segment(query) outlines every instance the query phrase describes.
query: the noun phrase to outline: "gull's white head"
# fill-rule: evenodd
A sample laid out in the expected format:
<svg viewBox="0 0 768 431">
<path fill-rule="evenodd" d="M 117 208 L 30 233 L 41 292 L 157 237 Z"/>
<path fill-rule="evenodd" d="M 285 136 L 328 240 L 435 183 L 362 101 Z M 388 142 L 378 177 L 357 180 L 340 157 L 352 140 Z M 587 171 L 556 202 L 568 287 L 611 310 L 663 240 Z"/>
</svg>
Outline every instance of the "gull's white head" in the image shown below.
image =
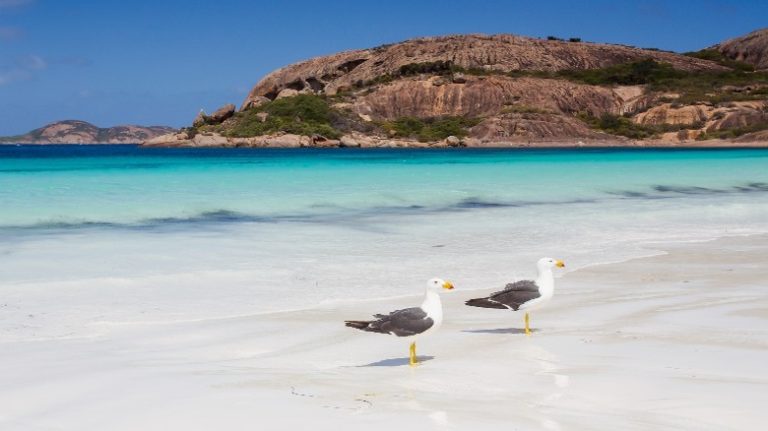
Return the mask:
<svg viewBox="0 0 768 431">
<path fill-rule="evenodd" d="M 537 265 L 538 270 L 540 271 L 550 270 L 555 267 L 564 268 L 565 266 L 564 262 L 561 260 L 545 257 L 538 260 Z"/>
<path fill-rule="evenodd" d="M 451 283 L 440 278 L 431 278 L 427 283 L 427 289 L 431 291 L 438 292 L 446 290 L 451 290 L 455 288 Z"/>
</svg>

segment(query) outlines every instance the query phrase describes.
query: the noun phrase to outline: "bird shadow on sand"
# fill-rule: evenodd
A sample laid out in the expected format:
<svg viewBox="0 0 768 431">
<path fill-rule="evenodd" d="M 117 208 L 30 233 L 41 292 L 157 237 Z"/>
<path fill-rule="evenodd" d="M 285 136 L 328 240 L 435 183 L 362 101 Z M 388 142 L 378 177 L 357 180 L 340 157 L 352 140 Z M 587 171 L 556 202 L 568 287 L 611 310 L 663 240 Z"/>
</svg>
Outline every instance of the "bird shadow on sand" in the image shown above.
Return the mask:
<svg viewBox="0 0 768 431">
<path fill-rule="evenodd" d="M 466 330 L 461 331 L 467 333 L 490 334 L 525 334 L 525 328 L 496 328 L 494 329 L 488 329 Z M 539 329 L 533 328 L 529 330 L 533 333 L 539 332 Z"/>
<path fill-rule="evenodd" d="M 362 367 L 387 367 L 408 366 L 410 365 L 408 356 L 401 358 L 396 358 L 386 359 L 368 364 L 359 366 Z M 428 361 L 434 359 L 434 356 L 417 356 L 419 363 Z"/>
</svg>

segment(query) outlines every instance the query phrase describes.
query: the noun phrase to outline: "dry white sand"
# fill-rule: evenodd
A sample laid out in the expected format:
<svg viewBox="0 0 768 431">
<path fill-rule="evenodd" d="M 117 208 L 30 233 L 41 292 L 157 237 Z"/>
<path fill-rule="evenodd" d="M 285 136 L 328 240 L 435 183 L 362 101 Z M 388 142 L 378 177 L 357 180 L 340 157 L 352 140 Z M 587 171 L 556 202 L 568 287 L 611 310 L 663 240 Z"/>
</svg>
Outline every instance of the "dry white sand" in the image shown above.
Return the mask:
<svg viewBox="0 0 768 431">
<path fill-rule="evenodd" d="M 330 305 L 309 310 L 173 323 L 104 324 L 99 336 L 3 342 L 0 346 L 0 430 L 273 430 L 420 429 L 493 430 L 760 430 L 768 421 L 768 241 L 767 237 L 746 237 L 664 247 L 668 254 L 568 272 L 557 280 L 557 294 L 548 308 L 532 314 L 533 337 L 521 334 L 522 316 L 518 313 L 465 307 L 462 301 L 491 291 L 468 291 L 479 287 L 470 280 L 452 280 L 458 289 L 443 296 L 447 320 L 440 332 L 418 344 L 421 366 L 407 366 L 407 345 L 394 337 L 360 332 L 343 326 L 342 321 L 418 304 L 420 296 Z M 414 291 L 420 293 L 422 280 L 414 280 Z"/>
</svg>

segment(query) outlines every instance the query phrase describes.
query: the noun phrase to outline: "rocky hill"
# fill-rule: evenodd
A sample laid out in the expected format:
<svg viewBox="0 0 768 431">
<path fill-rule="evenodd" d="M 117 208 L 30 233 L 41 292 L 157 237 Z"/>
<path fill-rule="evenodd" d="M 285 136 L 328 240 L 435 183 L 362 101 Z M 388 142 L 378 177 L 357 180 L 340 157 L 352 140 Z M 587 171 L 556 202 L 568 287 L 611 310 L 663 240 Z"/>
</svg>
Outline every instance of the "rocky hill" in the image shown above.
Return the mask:
<svg viewBox="0 0 768 431">
<path fill-rule="evenodd" d="M 399 72 L 401 68 L 414 64 L 427 64 L 437 62 L 450 62 L 457 67 L 490 71 L 507 72 L 518 70 L 535 71 L 554 71 L 574 69 L 595 69 L 648 58 L 671 64 L 676 68 L 687 70 L 716 70 L 720 68 L 717 64 L 667 52 L 644 50 L 625 46 L 538 39 L 511 35 L 458 35 L 417 39 L 371 49 L 351 51 L 313 59 L 285 67 L 269 74 L 255 86 L 243 104 L 244 109 L 266 98 L 273 99 L 284 89 L 301 91 L 306 89 L 330 95 L 336 94 L 339 90 L 372 81 L 379 77 Z"/>
<path fill-rule="evenodd" d="M 144 126 L 127 125 L 104 128 L 100 128 L 87 122 L 75 120 L 67 120 L 49 124 L 43 127 L 31 131 L 23 135 L 0 138 L 0 143 L 45 144 L 118 144 L 139 143 L 176 130 L 169 127 L 156 126 L 142 127 Z"/>
<path fill-rule="evenodd" d="M 200 114 L 189 129 L 152 140 L 147 145 L 292 146 L 442 146 L 577 145 L 686 144 L 704 145 L 737 138 L 743 143 L 761 139 L 768 128 L 768 72 L 754 71 L 761 61 L 751 35 L 697 52 L 683 54 L 618 45 L 591 43 L 553 38 L 541 39 L 508 35 L 459 35 L 410 40 L 400 43 L 320 57 L 277 69 L 256 84 L 238 110 L 231 104 L 210 115 Z"/>
<path fill-rule="evenodd" d="M 727 57 L 733 60 L 740 61 L 753 65 L 757 70 L 768 70 L 768 28 L 752 32 L 744 36 L 728 40 L 717 45 L 715 48 Z"/>
</svg>

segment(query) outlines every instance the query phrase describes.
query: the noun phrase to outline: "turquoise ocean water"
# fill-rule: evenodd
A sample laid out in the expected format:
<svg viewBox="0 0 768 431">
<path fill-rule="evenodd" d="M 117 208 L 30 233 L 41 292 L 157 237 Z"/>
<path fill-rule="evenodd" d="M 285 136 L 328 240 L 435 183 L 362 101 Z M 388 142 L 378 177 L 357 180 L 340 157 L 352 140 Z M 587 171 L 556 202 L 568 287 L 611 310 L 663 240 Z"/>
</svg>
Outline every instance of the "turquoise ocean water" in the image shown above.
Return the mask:
<svg viewBox="0 0 768 431">
<path fill-rule="evenodd" d="M 156 319 L 197 318 L 309 306 L 320 302 L 408 294 L 420 290 L 422 280 L 438 274 L 472 288 L 495 286 L 510 278 L 529 275 L 531 261 L 546 254 L 566 259 L 573 268 L 648 254 L 658 242 L 704 240 L 726 235 L 768 232 L 768 151 L 752 149 L 714 150 L 555 149 L 539 150 L 392 150 L 143 149 L 135 146 L 0 146 L 0 285 L 8 298 L 35 304 L 80 294 L 82 315 L 128 322 L 151 315 Z"/>
<path fill-rule="evenodd" d="M 616 200 L 677 199 L 730 196 L 734 201 L 768 192 L 768 150 L 446 150 L 340 150 L 336 151 L 290 150 L 144 149 L 131 146 L 56 146 L 52 147 L 0 146 L 0 227 L 76 227 L 90 224 L 141 225 L 180 222 L 209 222 L 320 220 L 325 217 L 359 217 L 389 213 L 394 216 L 435 211 L 488 211 L 495 208 L 591 203 L 596 205 Z"/>
</svg>

